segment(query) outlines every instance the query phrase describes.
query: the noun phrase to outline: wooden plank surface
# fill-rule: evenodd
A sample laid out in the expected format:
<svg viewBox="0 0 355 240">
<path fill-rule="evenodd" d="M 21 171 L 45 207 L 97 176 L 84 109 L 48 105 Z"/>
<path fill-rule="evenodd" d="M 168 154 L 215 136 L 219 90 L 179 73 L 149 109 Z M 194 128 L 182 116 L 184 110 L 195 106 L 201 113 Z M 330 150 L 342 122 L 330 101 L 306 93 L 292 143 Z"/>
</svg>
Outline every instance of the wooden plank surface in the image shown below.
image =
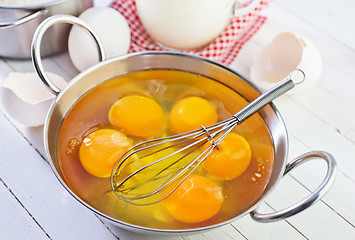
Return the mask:
<svg viewBox="0 0 355 240">
<path fill-rule="evenodd" d="M 316 45 L 321 53 L 323 61 L 323 70 L 321 78 L 313 88 L 303 94 L 291 96 L 283 96 L 274 102 L 282 115 L 289 133 L 289 159 L 311 150 L 326 150 L 335 156 L 338 166 L 338 173 L 333 187 L 321 201 L 303 212 L 286 220 L 273 223 L 257 223 L 247 215 L 226 226 L 196 235 L 168 238 L 142 235 L 118 228 L 97 217 L 68 194 L 56 179 L 49 166 L 43 144 L 43 127 L 29 128 L 17 123 L 1 108 L 0 119 L 0 215 L 0 239 L 110 239 L 133 240 L 154 239 L 195 240 L 268 239 L 355 239 L 355 160 L 355 78 L 353 72 L 355 61 L 355 16 L 353 12 L 355 1 L 343 0 L 337 2 L 316 0 L 310 1 L 274 0 L 263 13 L 268 19 L 264 26 L 243 48 L 238 57 L 230 66 L 245 76 L 249 77 L 250 68 L 256 55 L 280 32 L 289 31 L 298 33 L 306 37 Z M 325 164 L 319 160 L 314 160 L 300 167 L 281 180 L 279 184 L 257 211 L 264 212 L 272 212 L 290 206 L 311 193 L 321 182 L 325 174 Z M 59 74 L 68 81 L 79 72 L 71 64 L 67 53 L 45 59 L 44 63 L 47 71 Z M 5 79 L 10 72 L 34 72 L 31 61 L 16 60 L 0 58 L 0 80 Z M 110 1 L 96 1 L 102 6 Z"/>
<path fill-rule="evenodd" d="M 64 189 L 54 175 L 50 168 L 48 163 L 34 150 L 30 144 L 16 128 L 1 114 L 0 117 L 0 131 L 2 135 L 2 140 L 0 143 L 0 151 L 1 155 L 0 162 L 0 175 L 2 180 L 16 197 L 19 204 L 23 205 L 28 211 L 28 214 L 35 219 L 39 226 L 53 239 L 96 239 L 100 238 L 111 239 L 116 239 L 113 234 L 109 232 L 99 219 L 80 204 Z M 4 225 L 0 225 L 0 235 L 6 230 Z M 7 216 L 22 222 L 22 219 L 17 219 L 16 216 Z"/>
<path fill-rule="evenodd" d="M 1 236 L 5 239 L 49 239 L 45 232 L 38 224 L 34 218 L 32 218 L 27 209 L 21 204 L 17 198 L 1 178 L 0 181 L 0 193 L 1 205 L 0 212 L 1 216 L 0 222 L 2 233 L 1 231 Z"/>
</svg>

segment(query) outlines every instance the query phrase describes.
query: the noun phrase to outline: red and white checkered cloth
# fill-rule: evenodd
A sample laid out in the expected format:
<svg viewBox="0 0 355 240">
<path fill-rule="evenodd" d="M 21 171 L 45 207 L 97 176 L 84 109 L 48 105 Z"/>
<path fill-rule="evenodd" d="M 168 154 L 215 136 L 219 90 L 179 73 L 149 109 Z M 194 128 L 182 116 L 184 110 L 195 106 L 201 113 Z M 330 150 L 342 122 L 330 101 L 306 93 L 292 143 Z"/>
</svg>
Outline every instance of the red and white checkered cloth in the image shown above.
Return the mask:
<svg viewBox="0 0 355 240">
<path fill-rule="evenodd" d="M 199 51 L 187 50 L 180 51 L 183 52 L 197 55 L 211 59 L 227 65 L 231 64 L 238 54 L 244 44 L 258 31 L 267 18 L 259 15 L 261 10 L 271 1 L 269 0 L 262 0 L 258 6 L 251 13 L 237 17 L 233 17 L 224 31 L 211 43 L 203 49 Z M 156 44 L 150 37 L 145 30 L 138 17 L 134 0 L 114 0 L 110 6 L 120 12 L 126 19 L 131 31 L 131 41 L 130 52 L 151 51 L 167 51 Z"/>
</svg>

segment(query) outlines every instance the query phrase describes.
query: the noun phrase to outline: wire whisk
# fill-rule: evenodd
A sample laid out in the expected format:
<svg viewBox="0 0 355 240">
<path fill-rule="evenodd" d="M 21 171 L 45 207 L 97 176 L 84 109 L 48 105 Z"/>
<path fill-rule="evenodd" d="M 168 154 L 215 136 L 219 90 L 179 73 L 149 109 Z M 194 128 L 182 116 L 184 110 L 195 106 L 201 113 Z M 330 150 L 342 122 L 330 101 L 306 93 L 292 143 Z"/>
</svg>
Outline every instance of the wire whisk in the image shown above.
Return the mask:
<svg viewBox="0 0 355 240">
<path fill-rule="evenodd" d="M 111 175 L 111 183 L 114 193 L 121 199 L 129 203 L 137 205 L 148 205 L 160 202 L 169 196 L 187 178 L 198 169 L 203 162 L 221 142 L 236 126 L 278 97 L 291 89 L 296 85 L 304 81 L 305 75 L 302 70 L 297 69 L 292 71 L 288 77 L 283 81 L 257 98 L 230 118 L 209 126 L 203 126 L 199 129 L 181 134 L 151 140 L 140 143 L 132 147 L 119 159 L 114 168 Z"/>
</svg>

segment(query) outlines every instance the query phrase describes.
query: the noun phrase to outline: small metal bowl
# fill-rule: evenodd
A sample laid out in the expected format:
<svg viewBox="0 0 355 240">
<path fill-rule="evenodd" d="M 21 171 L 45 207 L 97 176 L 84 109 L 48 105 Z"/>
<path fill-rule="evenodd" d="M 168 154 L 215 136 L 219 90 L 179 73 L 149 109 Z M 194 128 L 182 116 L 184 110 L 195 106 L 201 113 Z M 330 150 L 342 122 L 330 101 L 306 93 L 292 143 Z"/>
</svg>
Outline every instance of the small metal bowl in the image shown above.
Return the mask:
<svg viewBox="0 0 355 240">
<path fill-rule="evenodd" d="M 272 103 L 266 106 L 258 112 L 263 119 L 267 127 L 274 146 L 274 163 L 272 175 L 261 197 L 252 206 L 241 213 L 223 222 L 217 224 L 190 229 L 161 229 L 145 227 L 125 222 L 106 215 L 82 199 L 72 191 L 65 181 L 62 171 L 59 165 L 57 153 L 58 136 L 63 120 L 76 102 L 88 92 L 107 80 L 133 72 L 158 69 L 163 70 L 177 70 L 204 76 L 218 81 L 232 88 L 247 100 L 251 101 L 260 96 L 261 92 L 256 86 L 231 69 L 218 63 L 205 58 L 185 54 L 169 52 L 144 52 L 126 55 L 101 62 L 76 76 L 65 88 L 60 90 L 52 83 L 43 70 L 40 52 L 40 44 L 43 33 L 49 26 L 58 22 L 69 22 L 75 24 L 82 24 L 64 16 L 54 17 L 40 25 L 35 35 L 32 48 L 33 56 L 33 62 L 38 73 L 42 80 L 56 96 L 47 117 L 44 129 L 45 146 L 53 171 L 66 190 L 76 199 L 90 210 L 107 221 L 117 226 L 136 232 L 148 234 L 190 234 L 215 228 L 232 222 L 248 214 L 257 222 L 269 222 L 284 219 L 302 211 L 309 207 L 323 196 L 330 188 L 335 178 L 336 168 L 335 160 L 329 153 L 322 151 L 315 151 L 306 153 L 287 163 L 288 145 L 288 138 L 285 125 L 277 109 Z M 319 158 L 327 162 L 327 173 L 322 183 L 316 190 L 303 200 L 288 208 L 277 212 L 266 214 L 258 213 L 256 209 L 272 191 L 283 176 L 299 165 L 313 158 Z M 97 41 L 100 56 L 104 59 L 103 50 Z"/>
<path fill-rule="evenodd" d="M 23 5 L 0 5 L 0 56 L 14 58 L 30 58 L 31 43 L 35 30 L 43 20 L 51 16 L 59 14 L 68 14 L 76 16 L 86 9 L 93 6 L 93 0 L 47 0 L 39 4 Z M 67 25 L 56 25 L 48 31 L 43 40 L 42 56 L 47 56 L 66 50 L 68 35 L 71 27 Z"/>
</svg>

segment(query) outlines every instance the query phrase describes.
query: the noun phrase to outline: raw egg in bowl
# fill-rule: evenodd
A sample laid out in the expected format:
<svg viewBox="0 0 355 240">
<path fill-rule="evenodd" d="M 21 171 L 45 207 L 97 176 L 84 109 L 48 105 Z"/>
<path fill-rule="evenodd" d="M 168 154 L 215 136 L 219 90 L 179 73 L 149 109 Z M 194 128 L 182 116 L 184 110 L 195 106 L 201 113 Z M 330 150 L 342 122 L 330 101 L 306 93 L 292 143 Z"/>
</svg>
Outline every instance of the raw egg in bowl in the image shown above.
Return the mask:
<svg viewBox="0 0 355 240">
<path fill-rule="evenodd" d="M 290 210 L 282 213 L 260 214 L 255 209 L 266 197 L 285 173 L 311 156 L 325 159 L 329 166 L 328 174 L 321 187 L 311 194 L 304 203 L 308 206 L 320 197 L 334 180 L 335 163 L 331 155 L 324 152 L 312 152 L 304 155 L 287 165 L 287 132 L 279 113 L 273 104 L 269 104 L 234 129 L 216 151 L 168 197 L 159 203 L 143 206 L 133 205 L 122 200 L 113 193 L 108 172 L 112 165 L 126 149 L 135 144 L 156 138 L 172 135 L 188 129 L 197 123 L 212 124 L 230 117 L 262 93 L 254 85 L 229 68 L 207 59 L 185 54 L 164 52 L 143 52 L 114 58 L 95 65 L 78 75 L 64 88 L 59 91 L 46 119 L 45 128 L 45 142 L 52 169 L 66 190 L 83 205 L 105 220 L 120 227 L 141 233 L 182 234 L 208 230 L 231 222 L 250 213 L 255 220 L 262 222 L 281 219 L 301 211 L 304 207 L 291 206 Z M 139 165 L 139 160 L 133 163 Z M 45 82 L 51 80 L 43 78 Z M 230 171 L 231 166 L 236 169 Z"/>
</svg>

